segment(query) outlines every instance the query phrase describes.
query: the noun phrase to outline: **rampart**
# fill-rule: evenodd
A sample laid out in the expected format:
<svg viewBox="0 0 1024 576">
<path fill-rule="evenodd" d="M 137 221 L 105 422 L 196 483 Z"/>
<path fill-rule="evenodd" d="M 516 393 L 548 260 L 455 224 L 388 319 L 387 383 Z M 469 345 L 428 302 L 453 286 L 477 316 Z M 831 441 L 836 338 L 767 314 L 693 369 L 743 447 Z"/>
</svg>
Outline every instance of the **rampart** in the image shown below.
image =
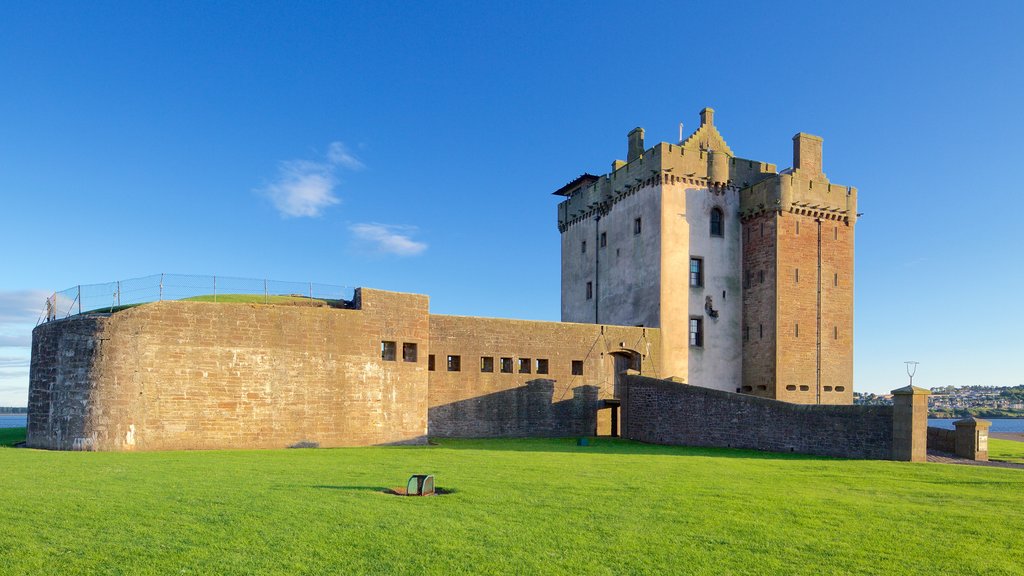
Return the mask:
<svg viewBox="0 0 1024 576">
<path fill-rule="evenodd" d="M 924 440 L 922 436 L 926 425 L 926 414 L 912 423 L 901 421 L 901 413 L 892 406 L 816 405 L 793 404 L 749 395 L 737 394 L 640 376 L 629 375 L 623 409 L 626 423 L 623 435 L 629 439 L 661 444 L 738 448 L 852 458 L 918 460 L 924 458 Z M 905 445 L 919 439 L 912 455 Z"/>
<path fill-rule="evenodd" d="M 38 325 L 33 334 L 27 445 L 39 448 L 93 450 L 142 450 L 285 447 L 306 441 L 331 446 L 425 442 L 427 431 L 427 362 L 383 361 L 381 351 L 382 339 L 426 349 L 429 340 L 428 297 L 363 289 L 356 293 L 355 310 L 272 305 L 187 302 L 157 302 L 110 314 L 84 315 Z"/>
</svg>

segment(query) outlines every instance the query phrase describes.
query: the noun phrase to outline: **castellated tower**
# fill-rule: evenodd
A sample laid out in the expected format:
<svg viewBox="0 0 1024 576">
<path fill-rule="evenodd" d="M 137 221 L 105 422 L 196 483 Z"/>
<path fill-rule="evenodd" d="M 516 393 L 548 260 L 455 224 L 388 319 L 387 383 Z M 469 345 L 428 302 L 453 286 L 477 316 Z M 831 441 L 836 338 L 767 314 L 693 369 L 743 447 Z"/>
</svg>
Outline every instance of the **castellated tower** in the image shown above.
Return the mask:
<svg viewBox="0 0 1024 576">
<path fill-rule="evenodd" d="M 856 189 L 831 184 L 821 170 L 821 138 L 801 133 L 794 138 L 794 167 L 777 173 L 775 165 L 736 157 L 714 124 L 714 110 L 705 107 L 698 130 L 678 144 L 661 143 L 646 149 L 643 128 L 629 132 L 626 161 L 616 160 L 606 175 L 584 174 L 554 193 L 565 198 L 557 207 L 562 249 L 562 321 L 653 327 L 661 329 L 661 349 L 647 352 L 660 355 L 661 377 L 677 377 L 690 384 L 802 403 L 852 403 L 853 226 L 856 220 Z"/>
</svg>

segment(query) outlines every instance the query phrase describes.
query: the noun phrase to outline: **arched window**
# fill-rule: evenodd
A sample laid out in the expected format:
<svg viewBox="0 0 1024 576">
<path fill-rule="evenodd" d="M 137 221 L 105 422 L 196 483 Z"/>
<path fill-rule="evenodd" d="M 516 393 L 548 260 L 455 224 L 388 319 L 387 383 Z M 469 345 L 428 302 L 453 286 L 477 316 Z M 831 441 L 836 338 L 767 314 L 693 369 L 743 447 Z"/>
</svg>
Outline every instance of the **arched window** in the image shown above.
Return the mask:
<svg viewBox="0 0 1024 576">
<path fill-rule="evenodd" d="M 710 232 L 711 236 L 716 236 L 720 237 L 724 236 L 724 221 L 722 209 L 716 207 L 712 209 L 710 217 Z"/>
</svg>

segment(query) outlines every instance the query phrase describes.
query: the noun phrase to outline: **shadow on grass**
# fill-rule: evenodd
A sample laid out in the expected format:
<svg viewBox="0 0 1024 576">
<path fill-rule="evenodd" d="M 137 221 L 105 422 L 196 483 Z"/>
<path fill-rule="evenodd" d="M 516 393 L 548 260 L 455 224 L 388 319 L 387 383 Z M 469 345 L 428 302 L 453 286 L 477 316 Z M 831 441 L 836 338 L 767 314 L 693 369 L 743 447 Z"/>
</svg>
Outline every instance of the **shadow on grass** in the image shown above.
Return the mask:
<svg viewBox="0 0 1024 576">
<path fill-rule="evenodd" d="M 589 446 L 578 446 L 576 438 L 503 438 L 473 439 L 431 438 L 431 444 L 444 449 L 462 450 L 536 452 L 596 454 L 644 455 L 699 456 L 723 458 L 765 459 L 776 460 L 834 461 L 842 458 L 791 453 L 767 452 L 747 449 L 667 445 L 651 444 L 615 438 L 588 438 Z"/>
<path fill-rule="evenodd" d="M 326 485 L 313 485 L 311 488 L 328 490 L 351 491 L 380 492 L 384 492 L 390 490 L 390 488 L 379 486 L 348 486 Z"/>
</svg>

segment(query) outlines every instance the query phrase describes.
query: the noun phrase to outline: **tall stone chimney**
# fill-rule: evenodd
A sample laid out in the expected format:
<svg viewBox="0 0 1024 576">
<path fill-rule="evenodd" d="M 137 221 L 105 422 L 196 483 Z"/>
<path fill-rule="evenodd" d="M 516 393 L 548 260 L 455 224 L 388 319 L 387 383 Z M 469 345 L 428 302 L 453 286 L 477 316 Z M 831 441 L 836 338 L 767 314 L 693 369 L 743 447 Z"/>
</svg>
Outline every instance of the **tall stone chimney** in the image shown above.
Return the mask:
<svg viewBox="0 0 1024 576">
<path fill-rule="evenodd" d="M 810 175 L 817 175 L 822 174 L 822 146 L 823 140 L 821 137 L 801 132 L 796 134 L 793 138 L 794 145 L 793 152 L 793 168 Z"/>
<path fill-rule="evenodd" d="M 628 133 L 628 147 L 627 162 L 631 162 L 641 157 L 644 151 L 644 132 L 643 128 L 637 127 Z"/>
</svg>

